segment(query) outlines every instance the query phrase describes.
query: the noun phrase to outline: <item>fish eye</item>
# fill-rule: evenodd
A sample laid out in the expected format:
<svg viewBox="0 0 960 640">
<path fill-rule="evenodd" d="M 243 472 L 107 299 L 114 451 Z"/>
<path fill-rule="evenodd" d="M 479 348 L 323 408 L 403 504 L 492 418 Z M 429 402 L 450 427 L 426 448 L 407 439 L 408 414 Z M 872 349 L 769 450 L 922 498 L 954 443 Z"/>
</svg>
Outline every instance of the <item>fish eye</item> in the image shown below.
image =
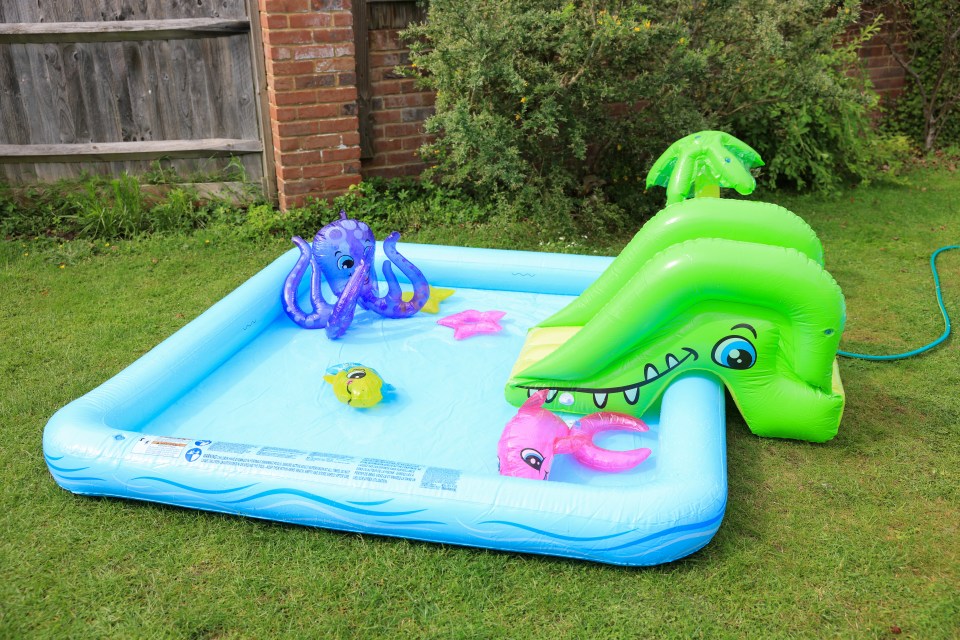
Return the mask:
<svg viewBox="0 0 960 640">
<path fill-rule="evenodd" d="M 544 459 L 542 454 L 536 450 L 531 448 L 526 448 L 521 451 L 521 457 L 527 465 L 538 471 L 541 469 Z"/>
<path fill-rule="evenodd" d="M 750 369 L 755 363 L 757 356 L 755 347 L 750 341 L 740 336 L 729 336 L 720 340 L 713 349 L 712 356 L 713 361 L 723 367 L 738 370 Z"/>
<path fill-rule="evenodd" d="M 343 270 L 352 268 L 354 265 L 354 261 L 352 257 L 348 255 L 345 255 L 338 258 L 337 265 L 339 269 Z"/>
<path fill-rule="evenodd" d="M 366 377 L 366 371 L 362 369 L 357 369 L 350 371 L 346 376 L 351 379 L 360 379 Z"/>
</svg>

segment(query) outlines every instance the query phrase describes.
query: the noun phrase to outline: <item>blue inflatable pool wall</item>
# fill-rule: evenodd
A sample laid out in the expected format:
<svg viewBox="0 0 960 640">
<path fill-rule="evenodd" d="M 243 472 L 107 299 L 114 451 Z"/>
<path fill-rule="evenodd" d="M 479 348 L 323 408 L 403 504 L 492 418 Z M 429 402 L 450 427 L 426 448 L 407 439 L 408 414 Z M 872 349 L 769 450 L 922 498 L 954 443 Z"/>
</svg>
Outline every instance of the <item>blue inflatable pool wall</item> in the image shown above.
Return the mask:
<svg viewBox="0 0 960 640">
<path fill-rule="evenodd" d="M 44 431 L 43 450 L 51 474 L 62 487 L 79 494 L 121 497 L 327 528 L 521 552 L 555 555 L 623 565 L 654 565 L 686 556 L 707 544 L 721 525 L 727 496 L 723 387 L 708 374 L 688 375 L 675 381 L 644 419 L 651 428 L 647 433 L 609 432 L 596 441 L 610 449 L 651 448 L 652 456 L 630 472 L 595 472 L 566 456 L 558 456 L 548 482 L 499 476 L 496 443 L 505 424 L 517 411 L 505 401 L 503 388 L 529 328 L 569 303 L 605 270 L 611 258 L 405 244 L 398 249 L 423 271 L 432 285 L 456 289 L 439 312 L 396 321 L 360 311 L 343 339 L 330 341 L 323 332 L 297 328 L 282 311 L 279 291 L 299 252 L 284 255 L 112 379 L 54 414 Z M 370 409 L 356 410 L 338 402 L 322 377 L 328 366 L 354 361 L 375 368 L 395 390 L 388 401 Z M 467 309 L 506 311 L 502 332 L 458 341 L 436 319 Z"/>
</svg>

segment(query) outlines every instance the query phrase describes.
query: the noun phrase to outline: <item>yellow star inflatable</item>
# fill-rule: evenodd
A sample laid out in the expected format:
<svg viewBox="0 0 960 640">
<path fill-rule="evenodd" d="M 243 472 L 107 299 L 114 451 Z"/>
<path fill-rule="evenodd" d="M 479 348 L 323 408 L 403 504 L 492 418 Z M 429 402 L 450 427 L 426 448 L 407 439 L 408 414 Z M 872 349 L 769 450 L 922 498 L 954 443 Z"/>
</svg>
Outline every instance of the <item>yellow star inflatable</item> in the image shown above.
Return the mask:
<svg viewBox="0 0 960 640">
<path fill-rule="evenodd" d="M 431 286 L 429 298 L 421 310 L 421 311 L 433 314 L 439 313 L 440 303 L 454 294 L 456 290 L 436 287 Z M 402 294 L 403 301 L 410 301 L 413 297 L 413 291 L 407 291 Z"/>
</svg>

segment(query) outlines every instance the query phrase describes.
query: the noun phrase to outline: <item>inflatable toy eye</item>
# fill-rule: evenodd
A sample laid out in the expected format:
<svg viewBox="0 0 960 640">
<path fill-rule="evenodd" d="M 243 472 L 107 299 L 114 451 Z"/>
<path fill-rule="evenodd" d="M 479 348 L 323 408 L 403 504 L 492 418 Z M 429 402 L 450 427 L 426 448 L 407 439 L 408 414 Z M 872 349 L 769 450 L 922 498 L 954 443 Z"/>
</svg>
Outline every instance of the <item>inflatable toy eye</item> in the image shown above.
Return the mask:
<svg viewBox="0 0 960 640">
<path fill-rule="evenodd" d="M 352 268 L 354 265 L 354 261 L 352 257 L 348 255 L 344 255 L 339 258 L 337 264 L 339 269 L 343 270 Z"/>
<path fill-rule="evenodd" d="M 757 354 L 754 345 L 745 338 L 738 336 L 729 336 L 719 341 L 712 351 L 712 360 L 723 367 L 739 370 L 749 369 L 756 361 Z"/>
<path fill-rule="evenodd" d="M 353 379 L 360 379 L 366 377 L 366 371 L 362 369 L 358 369 L 356 370 L 350 371 L 347 375 L 348 378 Z"/>
<path fill-rule="evenodd" d="M 538 471 L 541 469 L 544 460 L 543 455 L 536 450 L 531 448 L 521 450 L 521 456 L 525 463 L 534 469 Z"/>
</svg>

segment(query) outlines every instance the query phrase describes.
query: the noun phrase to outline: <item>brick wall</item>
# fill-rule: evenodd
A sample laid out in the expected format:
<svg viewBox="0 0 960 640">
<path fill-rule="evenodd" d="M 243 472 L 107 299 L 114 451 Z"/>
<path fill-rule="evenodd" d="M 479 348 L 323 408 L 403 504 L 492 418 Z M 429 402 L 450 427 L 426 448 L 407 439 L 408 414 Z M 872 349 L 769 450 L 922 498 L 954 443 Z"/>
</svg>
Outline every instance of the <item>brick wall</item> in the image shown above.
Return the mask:
<svg viewBox="0 0 960 640">
<path fill-rule="evenodd" d="M 414 79 L 404 77 L 395 73 L 395 67 L 408 63 L 408 49 L 400 42 L 399 29 L 378 29 L 369 31 L 370 78 L 372 91 L 373 156 L 363 160 L 361 174 L 365 177 L 383 177 L 416 176 L 426 167 L 416 152 L 428 139 L 423 129 L 423 121 L 433 113 L 434 93 L 416 88 Z"/>
<path fill-rule="evenodd" d="M 357 97 L 351 0 L 258 0 L 264 51 L 269 110 L 276 167 L 278 200 L 282 209 L 298 206 L 313 198 L 335 196 L 360 180 L 360 152 L 356 101 Z"/>
</svg>

